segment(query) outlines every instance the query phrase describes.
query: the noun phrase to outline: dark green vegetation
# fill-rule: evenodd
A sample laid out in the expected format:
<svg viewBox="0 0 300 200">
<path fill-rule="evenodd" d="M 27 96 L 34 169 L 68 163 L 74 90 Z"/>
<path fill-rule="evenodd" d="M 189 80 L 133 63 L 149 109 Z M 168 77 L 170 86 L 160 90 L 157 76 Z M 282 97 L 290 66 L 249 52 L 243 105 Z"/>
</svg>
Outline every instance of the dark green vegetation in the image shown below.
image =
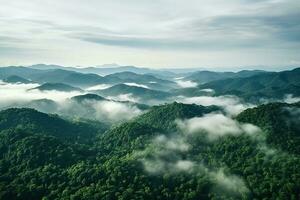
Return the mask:
<svg viewBox="0 0 300 200">
<path fill-rule="evenodd" d="M 46 83 L 42 85 L 31 89 L 37 89 L 41 91 L 49 91 L 53 90 L 67 92 L 75 91 L 79 91 L 82 92 L 83 90 L 79 88 L 73 87 L 69 85 L 61 83 Z"/>
<path fill-rule="evenodd" d="M 256 108 L 249 109 L 240 114 L 237 118 L 240 121 L 254 124 L 262 128 L 266 133 L 266 142 L 272 147 L 289 153 L 294 154 L 300 155 L 300 102 L 294 104 L 278 103 L 274 103 L 260 106 Z"/>
<path fill-rule="evenodd" d="M 219 72 L 205 71 L 201 71 L 195 72 L 185 78 L 185 80 L 189 80 L 199 83 L 197 84 L 202 84 L 207 83 L 213 81 L 231 78 L 241 78 L 248 77 L 264 73 L 266 73 L 265 71 L 255 70 L 244 70 L 236 73 L 232 72 Z"/>
<path fill-rule="evenodd" d="M 266 73 L 264 73 L 244 78 L 234 78 L 215 81 L 210 82 L 199 86 L 200 89 L 209 88 L 214 89 L 217 95 L 226 94 L 231 94 L 239 96 L 244 98 L 248 100 L 257 100 L 261 98 L 283 98 L 287 94 L 291 94 L 295 96 L 300 96 L 300 68 L 296 68 L 296 69 L 289 71 Z"/>
<path fill-rule="evenodd" d="M 0 199 L 174 199 L 299 199 L 300 190 L 299 119 L 300 104 L 286 104 L 274 103 L 247 110 L 236 117 L 238 121 L 256 124 L 263 129 L 261 137 L 256 138 L 243 134 L 236 136 L 224 136 L 212 142 L 207 142 L 201 137 L 188 138 L 186 142 L 192 147 L 187 151 L 169 154 L 160 157 L 160 162 L 169 163 L 167 171 L 159 171 L 155 173 L 150 173 L 145 170 L 143 160 L 153 157 L 159 149 L 153 148 L 153 138 L 163 135 L 171 141 L 175 138 L 184 137 L 176 125 L 175 120 L 199 117 L 214 111 L 219 111 L 217 107 L 206 107 L 174 103 L 154 107 L 144 114 L 130 121 L 114 127 L 108 130 L 92 122 L 72 122 L 64 120 L 55 115 L 48 115 L 29 109 L 10 109 L 0 112 Z M 175 165 L 174 159 L 191 160 L 196 165 L 192 171 L 176 171 L 172 170 Z M 221 175 L 226 177 L 224 185 L 217 176 Z"/>
</svg>

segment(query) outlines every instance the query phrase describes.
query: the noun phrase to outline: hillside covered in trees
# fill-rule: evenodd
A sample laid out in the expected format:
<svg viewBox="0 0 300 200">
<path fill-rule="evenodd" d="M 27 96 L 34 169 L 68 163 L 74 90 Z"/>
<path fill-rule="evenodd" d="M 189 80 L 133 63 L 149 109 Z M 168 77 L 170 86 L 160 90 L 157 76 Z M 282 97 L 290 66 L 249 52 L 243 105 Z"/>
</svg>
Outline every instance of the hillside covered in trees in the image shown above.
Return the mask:
<svg viewBox="0 0 300 200">
<path fill-rule="evenodd" d="M 70 121 L 55 115 L 50 115 L 38 112 L 32 109 L 9 109 L 0 112 L 0 199 L 277 199 L 299 199 L 300 192 L 299 117 L 300 104 L 273 103 L 252 108 L 246 110 L 233 119 L 227 116 L 221 108 L 214 106 L 208 107 L 176 103 L 153 107 L 143 114 L 127 122 L 108 128 L 92 121 Z M 214 129 L 206 126 L 208 122 Z"/>
</svg>

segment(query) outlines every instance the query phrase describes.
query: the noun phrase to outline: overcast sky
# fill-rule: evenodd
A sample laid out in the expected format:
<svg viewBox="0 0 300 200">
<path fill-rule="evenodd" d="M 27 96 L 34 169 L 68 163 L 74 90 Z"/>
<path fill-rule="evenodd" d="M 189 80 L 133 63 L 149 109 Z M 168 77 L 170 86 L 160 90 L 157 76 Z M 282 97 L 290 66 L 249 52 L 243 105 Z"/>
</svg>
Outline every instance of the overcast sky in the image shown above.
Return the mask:
<svg viewBox="0 0 300 200">
<path fill-rule="evenodd" d="M 264 65 L 300 65 L 300 0 L 105 0 L 9 0 L 0 0 L 0 65 L 25 65 L 37 63 L 48 63 L 67 65 L 77 65 L 86 66 L 113 63 L 151 67 L 222 67 Z"/>
</svg>

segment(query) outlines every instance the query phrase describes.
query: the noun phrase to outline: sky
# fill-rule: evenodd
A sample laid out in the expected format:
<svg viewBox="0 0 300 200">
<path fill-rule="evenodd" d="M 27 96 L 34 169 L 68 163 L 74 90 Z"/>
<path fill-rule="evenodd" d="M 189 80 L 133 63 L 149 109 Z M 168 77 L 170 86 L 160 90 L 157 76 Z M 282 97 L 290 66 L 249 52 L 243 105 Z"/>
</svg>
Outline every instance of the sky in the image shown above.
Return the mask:
<svg viewBox="0 0 300 200">
<path fill-rule="evenodd" d="M 150 0 L 91 0 L 87 1 L 77 0 L 0 0 L 0 66 L 15 65 L 27 65 L 39 63 L 56 64 L 71 66 L 95 66 L 110 63 L 117 63 L 121 65 L 131 65 L 157 68 L 164 67 L 202 67 L 211 68 L 254 66 L 300 66 L 300 0 L 294 0 Z"/>
</svg>

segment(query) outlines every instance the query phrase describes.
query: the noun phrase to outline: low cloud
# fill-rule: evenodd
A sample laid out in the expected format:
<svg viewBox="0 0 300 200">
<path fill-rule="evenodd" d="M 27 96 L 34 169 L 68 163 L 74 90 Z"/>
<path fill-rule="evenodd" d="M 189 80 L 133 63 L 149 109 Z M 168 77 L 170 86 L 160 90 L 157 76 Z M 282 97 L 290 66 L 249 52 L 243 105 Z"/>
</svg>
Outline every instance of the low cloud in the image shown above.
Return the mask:
<svg viewBox="0 0 300 200">
<path fill-rule="evenodd" d="M 208 89 L 201 89 L 200 91 L 211 93 L 212 93 L 216 92 L 212 89 L 206 88 Z"/>
<path fill-rule="evenodd" d="M 122 83 L 129 86 L 133 86 L 145 88 L 149 89 L 150 88 L 146 85 L 134 83 Z"/>
<path fill-rule="evenodd" d="M 203 160 L 193 159 L 193 152 L 192 137 L 199 132 L 203 132 L 207 133 L 207 138 L 202 139 L 210 142 L 202 145 L 210 145 L 215 139 L 229 135 L 249 134 L 250 135 L 260 132 L 259 128 L 250 124 L 243 124 L 236 121 L 225 115 L 218 113 L 212 113 L 198 118 L 193 118 L 185 120 L 177 120 L 179 128 L 179 132 L 171 136 L 161 135 L 155 137 L 150 143 L 145 150 L 136 153 L 137 158 L 141 161 L 147 173 L 156 175 L 167 174 L 176 174 L 181 173 L 190 174 L 191 176 L 199 174 L 208 178 L 212 184 L 211 190 L 220 195 L 227 194 L 235 196 L 246 195 L 250 192 L 243 179 L 236 175 L 226 172 L 226 166 L 219 168 L 208 167 Z M 201 157 L 200 152 L 199 157 L 200 159 Z"/>
<path fill-rule="evenodd" d="M 104 122 L 110 123 L 121 122 L 129 120 L 143 113 L 141 110 L 134 105 L 131 105 L 126 103 L 118 102 L 103 100 L 99 101 L 95 100 L 85 100 L 80 103 L 69 99 L 59 106 L 58 114 L 74 117 L 84 118 L 94 120 L 98 120 Z"/>
<path fill-rule="evenodd" d="M 107 100 L 100 101 L 90 100 L 86 100 L 80 103 L 70 99 L 75 96 L 85 94 L 80 92 L 63 92 L 54 90 L 50 91 L 30 90 L 32 88 L 39 86 L 38 84 L 15 84 L 0 82 L 0 109 L 5 109 L 11 107 L 27 107 L 36 109 L 42 112 L 56 113 L 62 115 L 70 117 L 76 117 L 103 121 L 111 123 L 114 122 L 119 122 L 123 121 L 128 120 L 142 113 L 143 112 L 134 105 L 125 102 L 105 101 Z M 123 100 L 134 100 L 128 96 L 123 98 Z"/>
<path fill-rule="evenodd" d="M 57 91 L 53 90 L 49 91 L 31 90 L 30 89 L 40 86 L 37 84 L 16 84 L 6 83 L 2 82 L 0 85 L 0 106 L 2 107 L 6 107 L 11 106 L 16 104 L 29 102 L 33 100 L 44 99 L 49 99 L 58 102 L 62 102 L 71 97 L 74 96 L 82 94 L 82 93 L 77 91 L 67 92 Z"/>
<path fill-rule="evenodd" d="M 130 93 L 126 94 L 122 94 L 115 96 L 109 96 L 105 98 L 117 101 L 128 101 L 136 103 L 140 102 L 140 99 L 139 98 L 134 96 L 133 94 Z"/>
<path fill-rule="evenodd" d="M 98 84 L 100 85 L 95 85 L 88 88 L 86 90 L 90 91 L 97 90 L 101 90 L 106 89 L 112 86 L 113 85 L 105 84 Z"/>
<path fill-rule="evenodd" d="M 196 104 L 206 106 L 216 105 L 222 107 L 226 112 L 228 114 L 233 116 L 237 115 L 241 112 L 246 109 L 254 106 L 255 105 L 242 103 L 241 101 L 238 97 L 234 96 L 228 96 L 217 96 L 213 97 L 209 96 L 187 97 L 179 96 L 176 100 L 183 103 L 192 104 Z"/>
<path fill-rule="evenodd" d="M 174 82 L 178 83 L 176 84 L 182 88 L 190 88 L 197 87 L 198 84 L 195 82 L 189 80 L 185 81 L 185 80 L 178 79 Z"/>
<path fill-rule="evenodd" d="M 249 193 L 249 190 L 246 185 L 243 179 L 242 179 L 238 176 L 230 174 L 225 174 L 223 169 L 219 169 L 218 171 L 211 171 L 208 173 L 210 176 L 217 184 L 215 188 L 216 192 L 217 191 L 221 189 L 223 190 L 224 189 L 234 193 L 240 193 L 245 194 Z"/>
<path fill-rule="evenodd" d="M 177 137 L 169 138 L 164 135 L 159 135 L 161 136 L 157 136 L 154 140 L 153 143 L 157 144 L 155 145 L 157 146 L 165 148 L 169 150 L 174 150 L 184 152 L 188 151 L 190 147 L 189 144 L 186 143 L 182 137 Z"/>
<path fill-rule="evenodd" d="M 185 142 L 183 137 L 181 138 L 168 138 L 162 135 L 155 138 L 149 147 L 145 151 L 136 153 L 138 158 L 142 163 L 146 172 L 153 175 L 162 174 L 176 174 L 180 173 L 197 174 L 201 174 L 209 178 L 213 184 L 212 190 L 213 190 L 217 193 L 229 192 L 230 194 L 234 193 L 239 194 L 247 194 L 249 191 L 243 179 L 236 175 L 225 173 L 223 168 L 217 169 L 211 169 L 206 166 L 200 161 L 194 161 L 188 158 L 188 152 L 190 148 L 189 144 Z M 183 141 L 189 148 L 187 149 L 180 147 L 176 148 L 171 147 L 167 144 L 171 141 L 175 143 L 179 141 L 180 139 L 181 141 L 179 146 L 181 146 Z"/>
<path fill-rule="evenodd" d="M 179 132 L 171 136 L 161 135 L 157 136 L 151 141 L 149 146 L 145 150 L 138 153 L 138 157 L 142 162 L 147 172 L 152 173 L 165 173 L 169 172 L 173 173 L 184 172 L 192 172 L 199 171 L 199 167 L 202 166 L 201 170 L 206 169 L 201 163 L 188 159 L 189 152 L 193 151 L 192 147 L 193 147 L 192 143 L 194 136 L 202 135 L 206 137 L 201 138 L 205 143 L 210 144 L 221 137 L 229 135 L 237 135 L 246 134 L 252 136 L 255 140 L 261 131 L 259 128 L 251 124 L 244 123 L 240 123 L 229 117 L 219 113 L 213 113 L 202 116 L 184 120 L 176 120 Z"/>
<path fill-rule="evenodd" d="M 293 103 L 300 102 L 300 97 L 295 97 L 291 94 L 289 94 L 284 97 L 284 102 L 289 103 Z"/>
<path fill-rule="evenodd" d="M 220 137 L 227 135 L 239 135 L 243 133 L 247 134 L 252 135 L 259 132 L 260 130 L 259 128 L 251 124 L 242 124 L 222 114 L 218 114 L 214 113 L 213 114 L 209 114 L 205 115 L 202 117 L 198 117 L 185 120 L 178 120 L 177 122 L 178 126 L 184 133 L 189 134 L 205 133 L 207 134 L 207 138 L 211 141 L 219 138 Z"/>
<path fill-rule="evenodd" d="M 141 114 L 143 112 L 135 106 L 129 105 L 124 104 L 124 103 L 109 101 L 103 101 L 93 104 L 94 109 L 95 107 L 96 113 L 96 117 L 102 119 L 100 118 L 106 117 L 110 120 L 115 121 L 121 121 L 128 120 Z"/>
</svg>

